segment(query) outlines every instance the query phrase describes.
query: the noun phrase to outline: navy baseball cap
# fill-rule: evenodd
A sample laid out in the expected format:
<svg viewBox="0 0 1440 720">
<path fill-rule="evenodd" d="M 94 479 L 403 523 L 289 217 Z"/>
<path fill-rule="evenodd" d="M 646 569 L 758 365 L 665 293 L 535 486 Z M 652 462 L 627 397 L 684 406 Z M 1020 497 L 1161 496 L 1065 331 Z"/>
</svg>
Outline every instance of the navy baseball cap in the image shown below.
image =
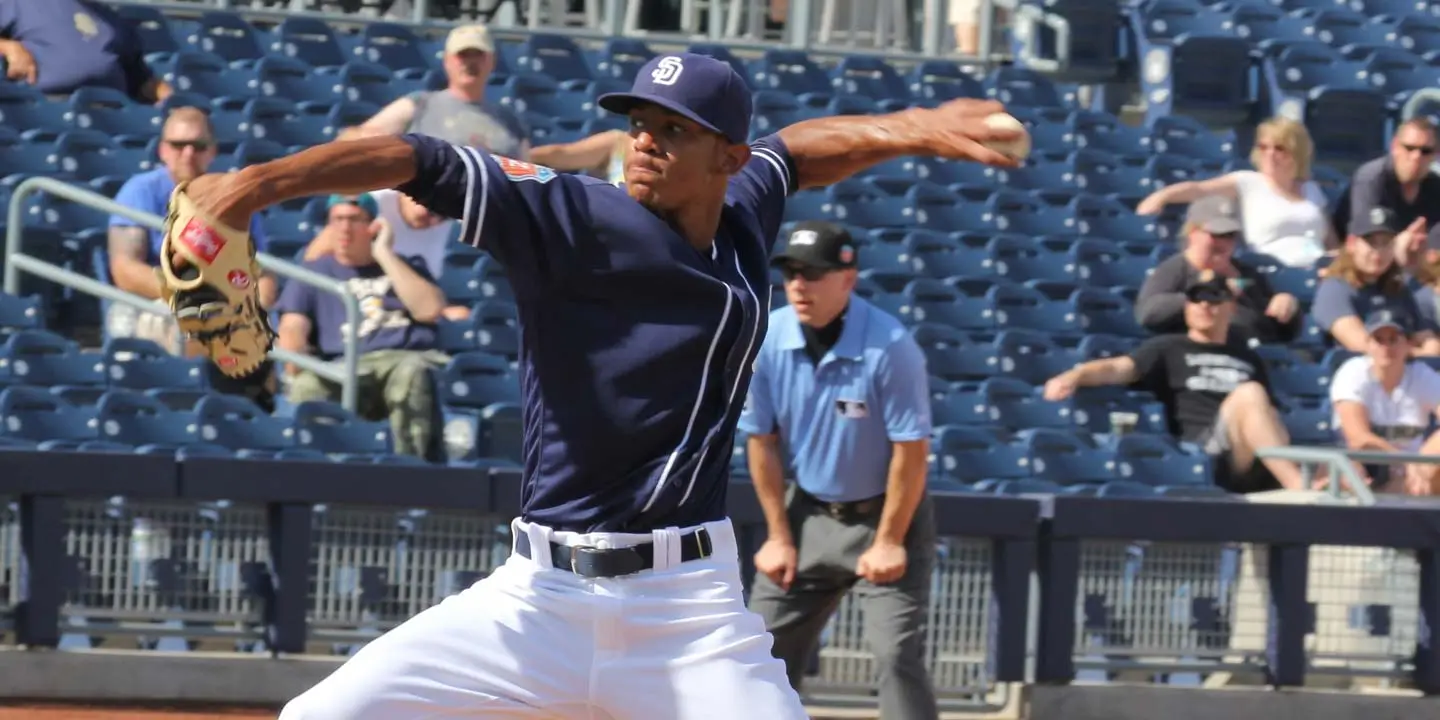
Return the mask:
<svg viewBox="0 0 1440 720">
<path fill-rule="evenodd" d="M 1408 317 L 1388 309 L 1381 309 L 1371 313 L 1366 319 L 1365 328 L 1367 333 L 1372 335 L 1384 328 L 1392 328 L 1404 335 L 1410 335 Z"/>
<path fill-rule="evenodd" d="M 752 113 L 751 92 L 741 76 L 726 62 L 701 54 L 681 53 L 654 57 L 641 69 L 630 91 L 602 94 L 597 101 L 599 106 L 612 113 L 626 114 L 637 105 L 644 103 L 654 104 L 688 119 L 736 144 L 747 143 Z"/>
<path fill-rule="evenodd" d="M 1397 234 L 1403 229 L 1399 225 L 1398 218 L 1393 211 L 1384 207 L 1376 206 L 1351 218 L 1348 230 L 1350 235 L 1361 237 L 1368 237 L 1374 234 L 1384 233 L 1392 235 Z"/>
</svg>

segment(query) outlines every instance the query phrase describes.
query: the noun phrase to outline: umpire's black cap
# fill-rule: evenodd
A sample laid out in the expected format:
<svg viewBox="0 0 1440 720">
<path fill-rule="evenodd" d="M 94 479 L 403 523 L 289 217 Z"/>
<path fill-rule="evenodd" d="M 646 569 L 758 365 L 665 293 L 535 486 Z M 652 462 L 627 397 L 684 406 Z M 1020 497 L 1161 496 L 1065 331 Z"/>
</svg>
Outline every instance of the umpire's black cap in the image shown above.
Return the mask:
<svg viewBox="0 0 1440 720">
<path fill-rule="evenodd" d="M 832 270 L 853 268 L 858 265 L 858 253 L 856 245 L 848 231 L 838 224 L 821 221 L 804 221 L 796 224 L 788 237 L 785 249 L 773 257 L 772 266 L 793 263 L 824 270 Z"/>
</svg>

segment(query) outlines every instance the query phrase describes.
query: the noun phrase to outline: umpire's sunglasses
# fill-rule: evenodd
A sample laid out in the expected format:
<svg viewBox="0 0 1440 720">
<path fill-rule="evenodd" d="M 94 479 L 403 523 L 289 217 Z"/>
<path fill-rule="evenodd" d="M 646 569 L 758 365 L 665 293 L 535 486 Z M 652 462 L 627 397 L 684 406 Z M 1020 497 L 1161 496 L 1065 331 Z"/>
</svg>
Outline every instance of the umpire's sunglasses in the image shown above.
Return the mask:
<svg viewBox="0 0 1440 720">
<path fill-rule="evenodd" d="M 822 279 L 832 271 L 828 269 L 801 265 L 787 264 L 781 266 L 780 271 L 784 280 L 788 282 L 798 276 L 809 282 L 816 282 Z"/>
</svg>

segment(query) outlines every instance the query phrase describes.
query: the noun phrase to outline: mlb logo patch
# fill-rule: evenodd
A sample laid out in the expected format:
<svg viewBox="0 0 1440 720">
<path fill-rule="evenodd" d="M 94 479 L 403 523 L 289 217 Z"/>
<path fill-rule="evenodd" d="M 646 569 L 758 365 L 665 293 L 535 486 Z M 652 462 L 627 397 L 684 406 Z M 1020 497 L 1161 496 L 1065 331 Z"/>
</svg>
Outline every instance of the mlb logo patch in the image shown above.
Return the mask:
<svg viewBox="0 0 1440 720">
<path fill-rule="evenodd" d="M 553 169 L 535 164 L 497 155 L 492 155 L 502 170 L 509 179 L 514 182 L 531 181 L 546 183 L 555 178 L 558 174 Z"/>
<path fill-rule="evenodd" d="M 836 405 L 837 413 L 842 417 L 848 419 L 862 419 L 868 416 L 868 408 L 865 401 L 840 399 L 836 401 Z"/>
</svg>

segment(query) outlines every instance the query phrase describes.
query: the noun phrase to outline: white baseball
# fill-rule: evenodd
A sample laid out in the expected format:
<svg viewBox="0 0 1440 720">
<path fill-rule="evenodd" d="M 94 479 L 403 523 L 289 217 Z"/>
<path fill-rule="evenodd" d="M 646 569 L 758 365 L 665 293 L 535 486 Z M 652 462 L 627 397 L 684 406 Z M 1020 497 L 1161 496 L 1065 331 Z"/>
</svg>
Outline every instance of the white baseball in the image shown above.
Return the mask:
<svg viewBox="0 0 1440 720">
<path fill-rule="evenodd" d="M 994 141 L 986 143 L 986 146 L 1017 160 L 1024 160 L 1028 155 L 1031 149 L 1031 138 L 1023 123 L 1011 115 L 1004 113 L 996 113 L 986 117 L 984 121 L 987 126 L 994 129 L 1017 129 L 1023 133 L 1020 137 L 1010 141 Z"/>
</svg>

